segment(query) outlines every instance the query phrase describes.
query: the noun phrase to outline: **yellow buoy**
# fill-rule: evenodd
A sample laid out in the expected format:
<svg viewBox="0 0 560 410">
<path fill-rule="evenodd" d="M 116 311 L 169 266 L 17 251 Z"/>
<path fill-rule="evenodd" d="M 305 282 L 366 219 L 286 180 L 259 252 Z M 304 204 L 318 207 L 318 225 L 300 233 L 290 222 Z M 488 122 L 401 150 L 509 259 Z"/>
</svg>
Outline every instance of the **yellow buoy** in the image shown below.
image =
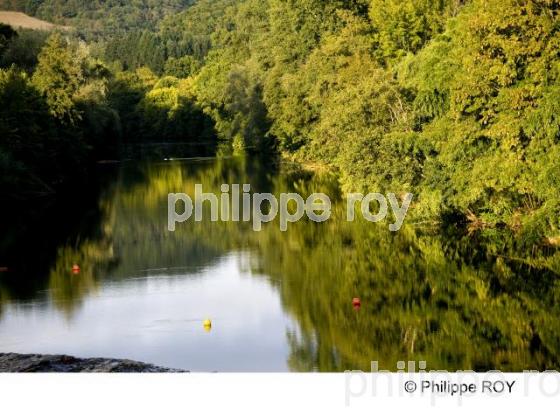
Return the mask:
<svg viewBox="0 0 560 410">
<path fill-rule="evenodd" d="M 212 327 L 212 323 L 210 319 L 206 319 L 203 323 L 204 329 L 208 332 L 210 331 Z"/>
</svg>

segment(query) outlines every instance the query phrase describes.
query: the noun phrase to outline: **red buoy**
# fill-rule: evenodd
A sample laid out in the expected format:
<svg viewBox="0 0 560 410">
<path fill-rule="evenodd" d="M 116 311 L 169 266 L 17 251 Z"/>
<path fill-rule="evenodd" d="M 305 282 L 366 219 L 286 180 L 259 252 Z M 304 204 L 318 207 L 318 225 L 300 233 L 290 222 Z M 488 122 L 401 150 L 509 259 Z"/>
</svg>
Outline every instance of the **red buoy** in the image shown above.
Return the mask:
<svg viewBox="0 0 560 410">
<path fill-rule="evenodd" d="M 72 268 L 72 272 L 75 274 L 81 273 L 80 272 L 81 270 L 79 265 L 75 264 L 74 264 Z"/>
<path fill-rule="evenodd" d="M 362 307 L 361 306 L 361 300 L 358 298 L 354 298 L 352 302 L 353 306 L 356 308 Z"/>
</svg>

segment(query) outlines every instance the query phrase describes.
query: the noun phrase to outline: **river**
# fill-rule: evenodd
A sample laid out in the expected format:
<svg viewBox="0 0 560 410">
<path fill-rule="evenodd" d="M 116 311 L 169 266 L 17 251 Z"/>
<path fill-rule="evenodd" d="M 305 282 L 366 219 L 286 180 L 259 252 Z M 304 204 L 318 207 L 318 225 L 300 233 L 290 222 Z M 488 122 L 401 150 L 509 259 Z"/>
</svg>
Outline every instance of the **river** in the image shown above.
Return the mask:
<svg viewBox="0 0 560 410">
<path fill-rule="evenodd" d="M 5 229 L 0 244 L 0 352 L 66 354 L 82 357 L 108 357 L 132 359 L 167 367 L 206 372 L 288 372 L 369 370 L 375 360 L 381 369 L 396 370 L 399 361 L 425 361 L 428 370 L 511 370 L 558 368 L 560 345 L 560 325 L 557 319 L 560 292 L 554 270 L 531 266 L 476 245 L 474 238 L 407 224 L 400 232 L 392 233 L 382 224 L 344 221 L 344 203 L 335 174 L 307 171 L 295 165 L 243 158 L 173 160 L 146 160 L 100 165 L 101 182 L 87 194 L 70 195 L 28 218 L 20 215 Z M 186 222 L 170 233 L 167 222 L 167 193 L 175 192 L 193 193 L 195 183 L 212 192 L 219 192 L 221 184 L 250 184 L 256 192 L 296 192 L 306 197 L 315 192 L 327 193 L 333 202 L 333 216 L 322 225 L 304 219 L 281 232 L 277 224 L 266 224 L 261 232 L 253 232 L 250 224 L 230 222 Z M 361 306 L 353 306 L 354 298 L 360 298 Z M 203 326 L 210 319 L 213 326 Z"/>
</svg>

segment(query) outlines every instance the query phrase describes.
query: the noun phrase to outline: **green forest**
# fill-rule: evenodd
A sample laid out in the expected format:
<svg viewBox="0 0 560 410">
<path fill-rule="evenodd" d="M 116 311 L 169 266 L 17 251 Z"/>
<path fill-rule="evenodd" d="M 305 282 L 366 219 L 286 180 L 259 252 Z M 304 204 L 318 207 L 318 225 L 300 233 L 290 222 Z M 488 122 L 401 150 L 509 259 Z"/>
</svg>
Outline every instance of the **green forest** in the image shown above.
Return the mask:
<svg viewBox="0 0 560 410">
<path fill-rule="evenodd" d="M 0 27 L 0 194 L 13 202 L 53 193 L 89 172 L 89 163 L 119 157 L 123 144 L 146 142 L 181 142 L 211 146 L 217 155 L 267 155 L 337 171 L 344 191 L 415 193 L 412 223 L 433 226 L 461 226 L 468 232 L 493 241 L 514 235 L 513 248 L 529 253 L 560 246 L 560 1 L 550 0 L 215 0 L 116 1 L 0 0 L 0 9 L 18 10 L 74 29 L 49 33 Z"/>
</svg>

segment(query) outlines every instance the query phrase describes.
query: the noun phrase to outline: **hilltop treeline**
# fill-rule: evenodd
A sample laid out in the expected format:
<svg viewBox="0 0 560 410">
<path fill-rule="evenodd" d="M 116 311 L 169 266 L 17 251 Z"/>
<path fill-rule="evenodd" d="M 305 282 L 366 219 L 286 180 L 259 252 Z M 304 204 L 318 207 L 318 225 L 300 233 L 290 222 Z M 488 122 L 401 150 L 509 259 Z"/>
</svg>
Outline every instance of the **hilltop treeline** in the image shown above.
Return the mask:
<svg viewBox="0 0 560 410">
<path fill-rule="evenodd" d="M 536 245 L 554 245 L 560 242 L 560 135 L 558 115 L 560 102 L 560 35 L 559 2 L 555 0 L 200 0 L 193 5 L 180 2 L 184 10 L 178 13 L 158 12 L 153 25 L 133 24 L 117 33 L 108 30 L 93 38 L 93 54 L 108 64 L 118 81 L 111 84 L 132 84 L 124 95 L 131 97 L 135 125 L 147 117 L 144 106 L 164 107 L 163 113 L 177 113 L 176 106 L 187 107 L 167 134 L 176 136 L 190 114 L 210 116 L 223 145 L 233 152 L 272 151 L 293 159 L 322 163 L 339 170 L 345 190 L 368 190 L 416 193 L 415 212 L 418 222 L 464 222 L 474 231 L 490 232 L 514 231 L 526 249 Z M 102 8 L 89 1 L 80 14 L 66 16 L 65 25 L 86 11 Z M 42 11 L 60 2 L 43 0 L 34 13 L 46 18 Z M 118 13 L 119 6 L 106 11 Z"/>
</svg>

